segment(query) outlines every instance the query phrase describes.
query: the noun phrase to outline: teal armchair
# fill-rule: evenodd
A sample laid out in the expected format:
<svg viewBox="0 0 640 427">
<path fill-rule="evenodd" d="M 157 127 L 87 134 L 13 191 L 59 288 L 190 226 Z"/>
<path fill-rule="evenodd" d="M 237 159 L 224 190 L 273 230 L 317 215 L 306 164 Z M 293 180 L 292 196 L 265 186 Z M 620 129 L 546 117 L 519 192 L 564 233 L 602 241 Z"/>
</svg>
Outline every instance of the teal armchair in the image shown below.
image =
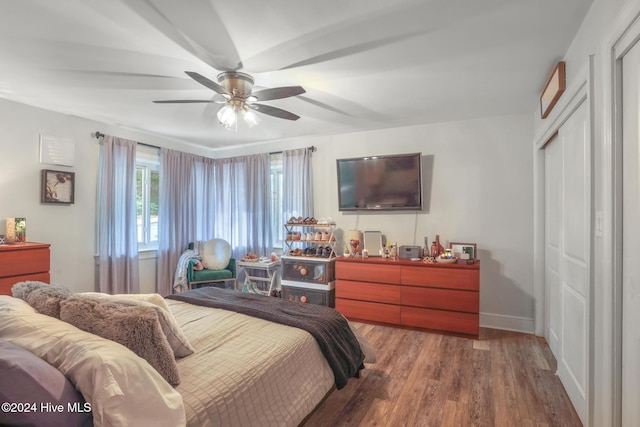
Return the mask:
<svg viewBox="0 0 640 427">
<path fill-rule="evenodd" d="M 234 290 L 236 289 L 236 280 L 237 276 L 236 271 L 236 260 L 233 258 L 229 258 L 229 264 L 224 269 L 216 270 L 210 270 L 205 268 L 201 270 L 195 270 L 194 267 L 198 261 L 194 259 L 189 260 L 187 271 L 188 288 L 192 290 L 194 285 L 209 283 L 232 281 Z M 193 249 L 193 243 L 189 243 L 189 249 Z"/>
</svg>

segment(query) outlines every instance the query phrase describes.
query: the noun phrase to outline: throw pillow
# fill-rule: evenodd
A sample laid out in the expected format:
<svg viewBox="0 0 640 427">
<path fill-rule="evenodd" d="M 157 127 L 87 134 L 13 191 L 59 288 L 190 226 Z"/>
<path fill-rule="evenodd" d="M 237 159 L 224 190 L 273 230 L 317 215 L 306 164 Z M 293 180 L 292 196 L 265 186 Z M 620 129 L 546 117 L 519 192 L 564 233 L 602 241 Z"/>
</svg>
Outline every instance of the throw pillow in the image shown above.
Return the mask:
<svg viewBox="0 0 640 427">
<path fill-rule="evenodd" d="M 36 281 L 23 281 L 25 282 L 20 282 L 13 285 L 11 289 L 13 297 L 18 298 L 25 300 L 29 293 L 36 289 L 38 289 L 44 286 L 50 286 L 44 282 Z"/>
<path fill-rule="evenodd" d="M 25 349 L 5 340 L 0 340 L 0 401 L 4 403 L 27 404 L 29 411 L 19 411 L 15 412 L 5 411 L 0 411 L 0 425 L 30 425 L 46 427 L 69 426 L 87 426 L 94 425 L 90 405 L 86 405 L 83 397 L 63 374 L 54 367 Z M 43 411 L 41 404 L 54 406 L 63 405 L 63 411 Z M 69 405 L 78 410 L 74 411 L 68 410 Z"/>
<path fill-rule="evenodd" d="M 15 298 L 19 298 L 27 302 L 39 312 L 54 317 L 59 318 L 59 305 L 60 301 L 69 297 L 73 294 L 69 289 L 63 286 L 36 281 L 27 281 L 17 283 L 11 287 L 12 294 Z"/>
<path fill-rule="evenodd" d="M 215 270 L 225 269 L 228 266 L 231 255 L 231 247 L 227 241 L 220 239 L 213 239 L 206 242 L 203 247 L 201 255 L 202 257 L 202 263 L 206 269 Z"/>
<path fill-rule="evenodd" d="M 110 340 L 120 343 L 148 362 L 155 369 L 172 385 L 176 385 L 180 383 L 179 373 L 173 352 L 161 327 L 157 312 L 151 307 L 136 306 L 114 301 L 104 301 L 92 298 L 73 296 L 61 302 L 60 309 L 60 319 L 75 326 L 80 329 Z"/>
<path fill-rule="evenodd" d="M 91 292 L 74 294 L 78 297 L 86 297 L 119 302 L 130 305 L 134 305 L 150 307 L 157 312 L 161 327 L 173 351 L 176 358 L 185 357 L 194 353 L 194 349 L 189 342 L 177 323 L 166 302 L 160 294 L 118 294 L 112 295 L 103 293 Z"/>
</svg>

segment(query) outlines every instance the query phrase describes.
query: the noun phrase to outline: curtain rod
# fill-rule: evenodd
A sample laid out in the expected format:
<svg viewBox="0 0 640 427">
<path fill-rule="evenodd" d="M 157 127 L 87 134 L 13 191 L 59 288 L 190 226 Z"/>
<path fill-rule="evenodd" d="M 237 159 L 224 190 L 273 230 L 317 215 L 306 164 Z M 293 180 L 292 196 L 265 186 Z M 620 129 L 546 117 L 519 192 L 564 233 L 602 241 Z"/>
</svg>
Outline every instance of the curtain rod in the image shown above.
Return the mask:
<svg viewBox="0 0 640 427">
<path fill-rule="evenodd" d="M 94 137 L 98 139 L 105 136 L 105 134 L 100 132 L 101 131 L 98 131 L 94 132 Z M 155 148 L 160 148 L 160 147 L 149 144 L 138 142 L 137 143 L 139 144 L 150 147 Z M 313 152 L 317 151 L 317 147 L 313 146 L 306 147 L 312 152 Z M 271 154 L 282 153 L 282 150 L 277 152 L 269 153 Z"/>
<path fill-rule="evenodd" d="M 153 145 L 136 141 L 137 144 L 153 148 L 159 149 L 161 147 Z M 105 136 L 105 134 L 100 132 L 101 131 L 95 131 L 94 133 L 94 137 L 98 139 Z"/>
<path fill-rule="evenodd" d="M 312 153 L 318 150 L 317 147 L 313 146 L 308 146 L 310 147 L 307 147 Z M 282 149 L 281 151 L 271 152 L 268 154 L 280 154 L 284 151 Z"/>
</svg>

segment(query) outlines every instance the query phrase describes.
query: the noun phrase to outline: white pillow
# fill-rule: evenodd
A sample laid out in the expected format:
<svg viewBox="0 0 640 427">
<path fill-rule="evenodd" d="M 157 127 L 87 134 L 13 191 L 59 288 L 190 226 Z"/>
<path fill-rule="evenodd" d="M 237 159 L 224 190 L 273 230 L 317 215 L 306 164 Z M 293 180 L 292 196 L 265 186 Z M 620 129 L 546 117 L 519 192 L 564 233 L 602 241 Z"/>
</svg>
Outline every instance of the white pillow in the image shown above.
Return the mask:
<svg viewBox="0 0 640 427">
<path fill-rule="evenodd" d="M 99 299 L 115 301 L 131 305 L 146 306 L 151 306 L 156 309 L 162 330 L 176 358 L 186 357 L 194 353 L 194 349 L 180 328 L 164 298 L 159 294 L 155 293 L 147 294 L 110 294 L 94 292 L 75 293 L 76 296 L 84 296 Z"/>
<path fill-rule="evenodd" d="M 218 270 L 223 269 L 228 266 L 231 255 L 231 248 L 229 243 L 221 239 L 213 239 L 206 242 L 203 247 L 201 255 L 202 257 L 202 263 L 206 269 L 213 270 Z"/>
<path fill-rule="evenodd" d="M 29 351 L 55 367 L 67 377 L 91 406 L 95 426 L 159 425 L 186 426 L 186 418 L 182 396 L 163 379 L 161 375 L 144 360 L 122 345 L 83 331 L 63 321 L 36 312 L 25 301 L 7 296 L 0 296 L 0 337 Z"/>
</svg>

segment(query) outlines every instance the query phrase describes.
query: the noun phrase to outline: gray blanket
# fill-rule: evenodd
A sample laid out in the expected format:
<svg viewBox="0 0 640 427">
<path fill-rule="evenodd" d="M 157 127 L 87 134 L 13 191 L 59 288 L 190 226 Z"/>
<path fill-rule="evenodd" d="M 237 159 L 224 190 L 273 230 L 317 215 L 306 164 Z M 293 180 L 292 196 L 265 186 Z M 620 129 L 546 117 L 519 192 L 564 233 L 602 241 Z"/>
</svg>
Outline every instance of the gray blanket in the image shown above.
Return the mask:
<svg viewBox="0 0 640 427">
<path fill-rule="evenodd" d="M 363 367 L 364 355 L 356 338 L 350 328 L 346 319 L 332 308 L 318 305 L 300 303 L 248 293 L 244 293 L 211 287 L 204 287 L 165 297 L 167 298 L 202 306 L 222 309 L 236 312 L 274 322 L 299 328 L 309 332 L 317 341 L 326 359 L 334 374 L 337 389 L 343 388 L 350 377 L 355 377 Z"/>
</svg>

